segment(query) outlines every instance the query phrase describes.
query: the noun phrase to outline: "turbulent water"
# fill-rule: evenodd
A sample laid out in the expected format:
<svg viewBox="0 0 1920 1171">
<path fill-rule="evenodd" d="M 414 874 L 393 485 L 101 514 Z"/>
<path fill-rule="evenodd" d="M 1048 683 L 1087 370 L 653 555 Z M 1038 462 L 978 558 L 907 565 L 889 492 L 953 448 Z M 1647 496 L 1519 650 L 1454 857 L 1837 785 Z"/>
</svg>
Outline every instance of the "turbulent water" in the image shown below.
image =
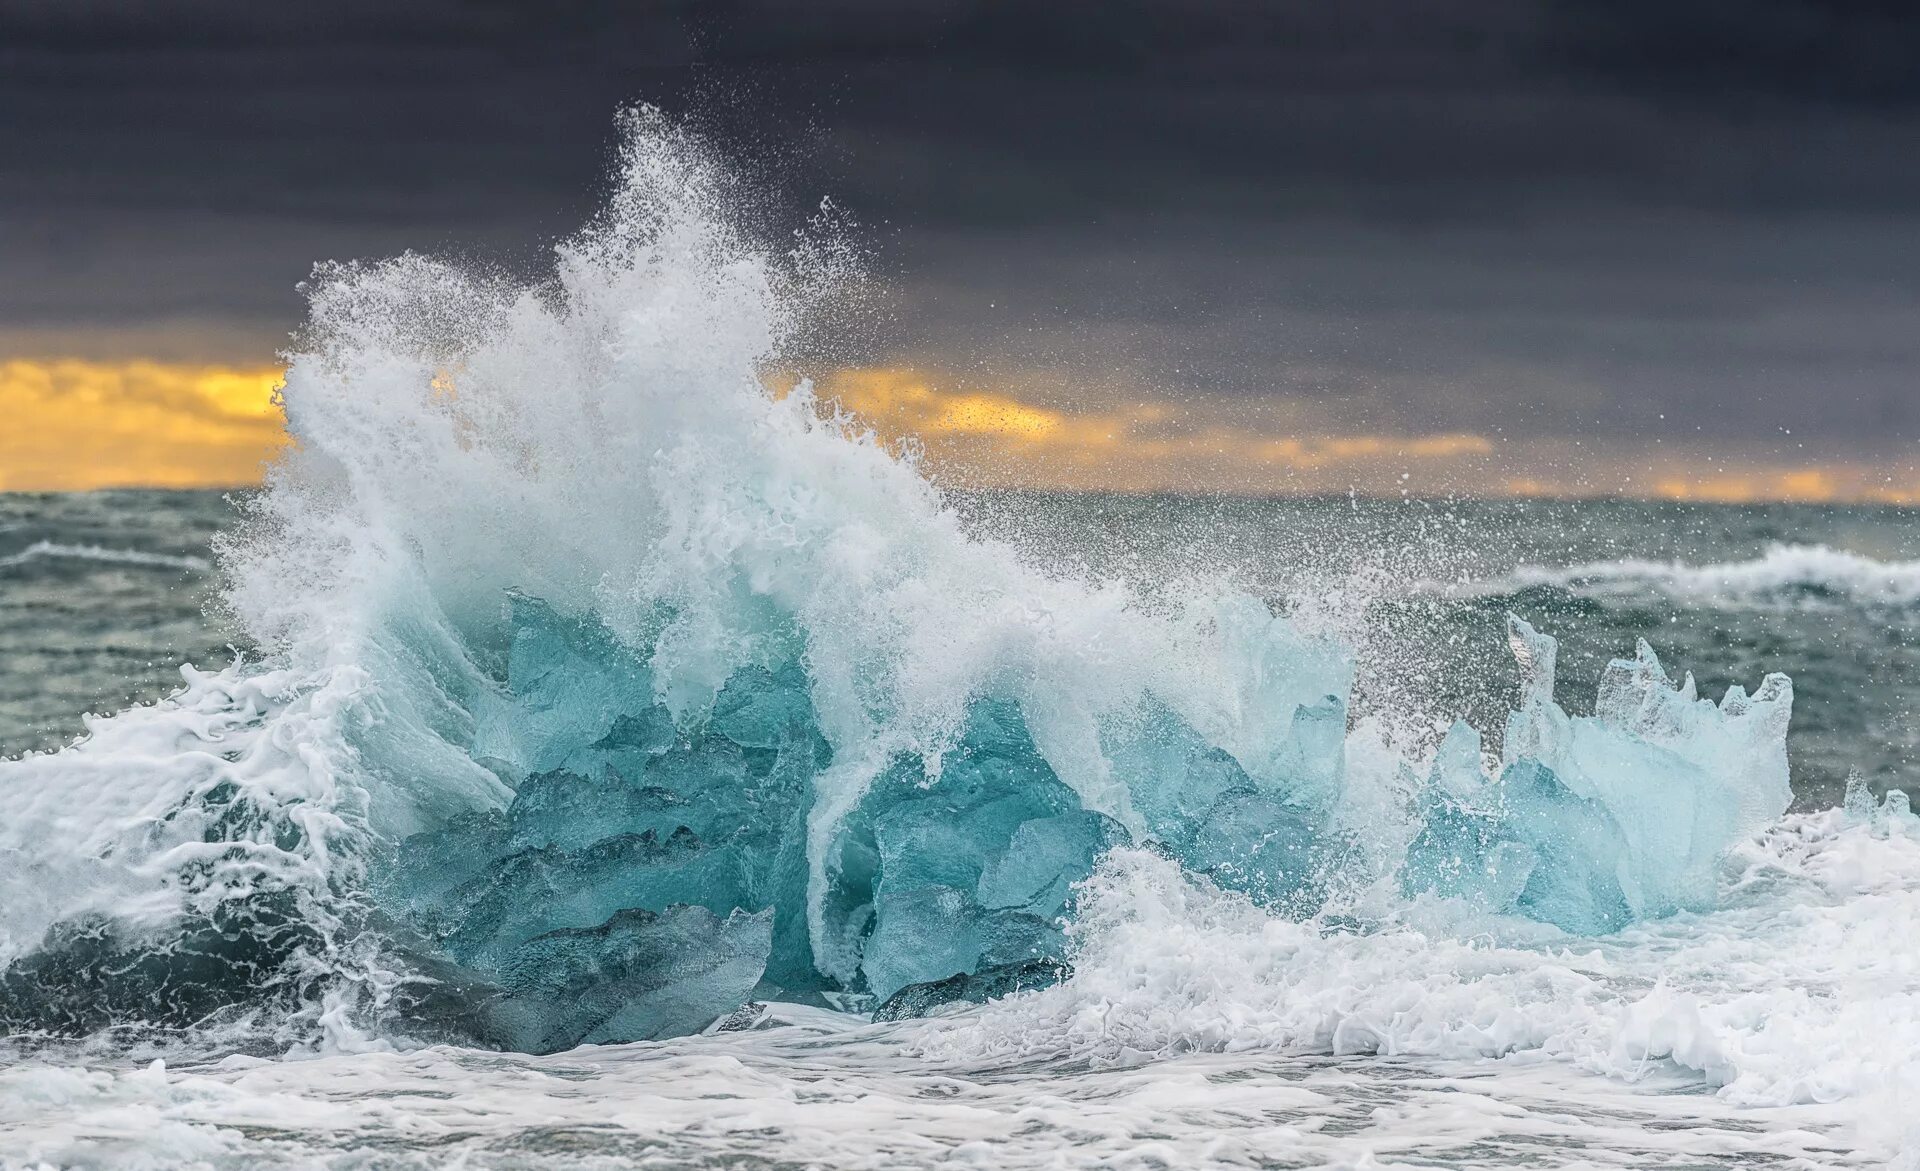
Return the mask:
<svg viewBox="0 0 1920 1171">
<path fill-rule="evenodd" d="M 730 213 L 737 185 L 695 144 L 640 114 L 613 202 L 534 285 L 416 257 L 321 272 L 285 390 L 297 447 L 246 497 L 151 492 L 0 499 L 0 844 L 0 1165 L 97 1166 L 1870 1166 L 1914 1158 L 1906 1107 L 1920 1088 L 1920 824 L 1907 809 L 1920 605 L 1920 523 L 1896 510 L 1547 503 L 1146 498 L 948 492 L 828 404 L 763 389 L 845 276 L 846 252 L 830 236 L 766 247 Z"/>
</svg>

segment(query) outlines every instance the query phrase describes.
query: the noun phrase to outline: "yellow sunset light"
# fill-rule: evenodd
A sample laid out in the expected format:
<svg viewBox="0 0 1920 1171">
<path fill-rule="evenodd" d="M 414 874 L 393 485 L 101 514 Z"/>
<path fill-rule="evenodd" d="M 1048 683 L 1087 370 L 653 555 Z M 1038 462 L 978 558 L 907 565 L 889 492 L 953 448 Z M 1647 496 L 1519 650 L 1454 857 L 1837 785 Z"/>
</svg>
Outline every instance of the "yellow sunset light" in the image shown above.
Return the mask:
<svg viewBox="0 0 1920 1171">
<path fill-rule="evenodd" d="M 1769 461 L 1704 460 L 1670 449 L 1658 467 L 1635 466 L 1629 456 L 1586 455 L 1571 463 L 1547 441 L 1494 443 L 1478 433 L 1315 433 L 1259 426 L 1259 418 L 1152 400 L 1090 410 L 1042 405 L 1015 389 L 952 380 L 905 366 L 839 368 L 818 378 L 816 392 L 892 443 L 913 439 L 931 466 L 964 482 L 1029 487 L 1147 491 L 1173 489 L 1260 492 L 1369 490 L 1526 496 L 1634 495 L 1681 501 L 1736 503 L 1767 501 L 1920 503 L 1920 477 L 1909 470 L 1834 464 L 1771 465 Z M 277 393 L 284 372 L 278 367 L 64 359 L 0 360 L 0 490 L 82 490 L 110 487 L 224 487 L 257 484 L 265 464 L 290 442 Z M 458 369 L 437 370 L 425 391 L 440 401 L 456 398 Z M 777 395 L 793 386 L 792 375 L 768 380 Z"/>
<path fill-rule="evenodd" d="M 239 486 L 259 482 L 263 463 L 288 442 L 275 392 L 283 373 L 276 367 L 236 368 L 227 366 L 166 364 L 144 361 L 112 363 L 67 359 L 44 361 L 14 359 L 0 365 L 0 490 L 81 490 L 120 486 L 183 487 Z"/>
</svg>

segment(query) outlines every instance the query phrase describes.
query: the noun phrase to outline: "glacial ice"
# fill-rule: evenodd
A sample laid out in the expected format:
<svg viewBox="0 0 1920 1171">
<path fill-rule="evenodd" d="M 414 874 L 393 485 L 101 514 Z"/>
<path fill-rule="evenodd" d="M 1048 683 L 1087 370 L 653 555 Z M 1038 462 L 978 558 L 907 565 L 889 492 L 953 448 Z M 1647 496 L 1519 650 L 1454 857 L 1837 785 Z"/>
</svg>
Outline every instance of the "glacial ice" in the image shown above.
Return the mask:
<svg viewBox="0 0 1920 1171">
<path fill-rule="evenodd" d="M 897 1020 L 933 1015 L 950 1006 L 984 1002 L 1052 986 L 1072 976 L 1072 966 L 1057 960 L 1040 959 L 985 967 L 976 972 L 960 973 L 942 980 L 909 985 L 895 993 L 874 1011 L 874 1019 L 880 1021 Z"/>
<path fill-rule="evenodd" d="M 1516 616 L 1509 616 L 1510 640 L 1525 677 L 1520 705 L 1508 720 L 1501 771 L 1495 779 L 1481 773 L 1477 733 L 1458 724 L 1444 742 L 1424 794 L 1424 823 L 1409 850 L 1401 881 L 1406 890 L 1468 899 L 1495 911 L 1516 911 L 1577 934 L 1605 934 L 1638 919 L 1708 907 L 1714 893 L 1714 865 L 1727 848 L 1782 815 L 1791 801 L 1784 745 L 1793 692 L 1786 675 L 1769 675 L 1753 697 L 1734 685 L 1718 705 L 1698 697 L 1691 674 L 1675 687 L 1644 639 L 1632 659 L 1613 660 L 1603 675 L 1593 717 L 1571 717 L 1553 700 L 1557 643 Z"/>
<path fill-rule="evenodd" d="M 652 1039 L 696 1032 L 747 1002 L 765 967 L 771 944 L 771 914 L 736 911 L 722 917 L 701 907 L 677 905 L 658 913 L 637 908 L 618 911 L 597 927 L 557 929 L 538 935 L 515 948 L 500 967 L 501 996 L 485 1009 L 493 1033 L 510 1049 L 548 1053 L 580 1044 Z"/>
<path fill-rule="evenodd" d="M 1046 983 L 1065 970 L 1077 886 L 1111 848 L 1143 844 L 1280 914 L 1306 920 L 1322 909 L 1336 871 L 1361 864 L 1345 849 L 1338 808 L 1343 700 L 1298 705 L 1290 732 L 1256 774 L 1159 705 L 1103 733 L 1126 778 L 1138 836 L 1063 781 L 1036 745 L 1022 706 L 1011 698 L 977 697 L 945 752 L 896 755 L 834 827 L 821 917 L 829 943 L 858 957 L 851 980 L 828 975 L 809 924 L 808 823 L 819 777 L 833 765 L 801 662 L 737 669 L 704 715 L 677 721 L 656 693 L 645 655 L 591 620 L 564 616 L 539 599 L 514 595 L 504 684 L 480 703 L 473 748 L 515 791 L 505 809 L 464 813 L 400 843 L 376 878 L 381 898 L 427 948 L 494 996 L 483 1016 L 492 1040 L 530 1050 L 692 1031 L 748 1001 L 865 993 L 894 1017 Z M 1607 668 L 1594 717 L 1571 717 L 1553 701 L 1555 642 L 1514 617 L 1509 631 L 1526 679 L 1497 774 L 1484 772 L 1479 733 L 1458 723 L 1441 744 L 1413 812 L 1418 827 L 1398 872 L 1400 886 L 1539 920 L 1578 934 L 1607 934 L 1638 919 L 1706 905 L 1720 852 L 1786 807 L 1784 735 L 1791 685 L 1774 675 L 1753 698 L 1736 689 L 1717 706 L 1671 684 L 1649 647 Z"/>
<path fill-rule="evenodd" d="M 682 950 L 700 937 L 691 907 L 707 912 L 714 971 L 743 973 L 753 955 L 738 916 L 765 928 L 750 980 L 732 980 L 708 1020 L 754 996 L 799 998 L 836 988 L 816 971 L 807 935 L 805 821 L 813 778 L 831 762 L 798 667 L 744 669 L 730 679 L 699 726 L 680 728 L 657 700 L 638 657 L 593 623 L 566 619 L 535 598 L 514 597 L 506 684 L 477 729 L 475 752 L 516 783 L 505 810 L 463 814 L 402 842 L 376 880 L 382 896 L 411 929 L 480 984 L 504 986 L 514 1007 L 505 1038 L 515 1047 L 570 1043 L 614 1029 L 671 1019 L 683 1030 L 707 1021 L 625 1008 L 583 1032 L 575 1020 L 535 1020 L 549 1001 L 577 1016 L 578 996 L 515 998 L 515 988 L 567 988 L 583 966 L 581 940 L 624 924 L 621 938 L 634 938 L 634 914 L 672 915 Z M 934 774 L 921 759 L 902 759 L 873 782 L 841 831 L 835 870 L 834 928 L 859 943 L 863 989 L 884 1000 L 905 986 L 1058 955 L 1064 950 L 1059 920 L 1097 856 L 1129 838 L 1113 818 L 1082 808 L 1076 794 L 1051 773 L 1012 706 L 988 701 L 973 705 L 971 722 Z"/>
</svg>

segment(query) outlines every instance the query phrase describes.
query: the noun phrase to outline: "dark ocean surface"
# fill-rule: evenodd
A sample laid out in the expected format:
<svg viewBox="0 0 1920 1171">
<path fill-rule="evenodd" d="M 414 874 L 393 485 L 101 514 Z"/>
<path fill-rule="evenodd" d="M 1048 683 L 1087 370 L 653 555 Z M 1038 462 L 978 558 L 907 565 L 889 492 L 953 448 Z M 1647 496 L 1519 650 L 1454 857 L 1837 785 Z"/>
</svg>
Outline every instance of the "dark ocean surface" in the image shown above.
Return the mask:
<svg viewBox="0 0 1920 1171">
<path fill-rule="evenodd" d="M 1513 610 L 1560 639 L 1559 701 L 1575 714 L 1588 710 L 1603 664 L 1646 637 L 1676 679 L 1689 670 L 1710 697 L 1736 682 L 1751 689 L 1767 670 L 1786 671 L 1797 688 L 1790 757 L 1800 807 L 1834 804 L 1850 770 L 1857 769 L 1880 791 L 1911 779 L 1920 722 L 1920 512 L 1896 508 L 1789 505 L 1739 506 L 1611 501 L 1394 501 L 995 493 L 955 494 L 973 527 L 1023 546 L 1032 557 L 1148 584 L 1231 572 L 1279 607 L 1308 608 L 1355 644 L 1361 666 L 1356 713 L 1376 706 L 1418 710 L 1439 722 L 1464 717 L 1495 734 L 1518 689 L 1501 618 Z M 83 712 L 110 713 L 177 688 L 181 662 L 218 670 L 249 649 L 220 614 L 213 537 L 237 518 L 231 493 L 115 490 L 90 494 L 0 494 L 0 755 L 50 750 L 83 733 Z"/>
</svg>

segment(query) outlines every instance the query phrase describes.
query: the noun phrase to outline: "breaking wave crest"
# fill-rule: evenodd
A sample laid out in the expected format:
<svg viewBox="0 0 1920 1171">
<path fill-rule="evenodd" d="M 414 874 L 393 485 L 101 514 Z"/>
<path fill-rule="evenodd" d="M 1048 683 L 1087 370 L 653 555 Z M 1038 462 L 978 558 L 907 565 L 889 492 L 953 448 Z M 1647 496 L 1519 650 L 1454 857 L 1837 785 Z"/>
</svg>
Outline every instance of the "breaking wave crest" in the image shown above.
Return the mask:
<svg viewBox="0 0 1920 1171">
<path fill-rule="evenodd" d="M 89 736 L 64 751 L 0 763 L 0 1027 L 25 1034 L 180 1028 L 277 1047 L 444 1038 L 531 1051 L 695 1032 L 752 1000 L 782 999 L 904 1017 L 1021 991 L 940 1044 L 1121 1060 L 1205 1047 L 1455 1054 L 1569 1053 L 1606 1069 L 1668 1055 L 1734 1085 L 1748 1076 L 1738 1022 L 1632 1024 L 1649 993 L 1578 956 L 1646 941 L 1689 912 L 1737 913 L 1763 878 L 1728 878 L 1787 807 L 1787 677 L 1708 701 L 1642 647 L 1604 672 L 1593 717 L 1572 717 L 1555 702 L 1555 641 L 1514 617 L 1508 630 L 1524 688 L 1495 753 L 1464 723 L 1435 745 L 1349 713 L 1349 650 L 1222 580 L 1155 592 L 1047 571 L 964 525 L 916 465 L 809 390 L 769 395 L 764 382 L 849 274 L 849 253 L 826 226 L 772 248 L 732 215 L 738 181 L 655 113 L 633 113 L 619 186 L 602 218 L 557 249 L 551 278 L 529 284 L 419 256 L 319 270 L 284 392 L 295 445 L 220 551 L 226 604 L 265 657 L 215 674 L 192 670 L 169 700 L 89 723 Z M 1875 816 L 1897 850 L 1906 814 L 1891 805 Z"/>
<path fill-rule="evenodd" d="M 88 544 L 74 544 L 39 540 L 14 553 L 0 556 L 0 571 L 42 560 L 63 560 L 204 572 L 211 567 L 204 559 L 191 556 L 154 553 L 140 550 L 111 548 Z"/>
<path fill-rule="evenodd" d="M 1920 562 L 1880 560 L 1829 546 L 1775 543 L 1755 559 L 1725 563 L 1696 565 L 1629 558 L 1560 568 L 1523 567 L 1503 581 L 1480 588 L 1483 593 L 1502 593 L 1529 586 L 1554 585 L 1583 592 L 1608 593 L 1651 588 L 1677 598 L 1711 599 L 1719 603 L 1792 604 L 1838 599 L 1864 605 L 1909 606 L 1920 601 Z"/>
</svg>

